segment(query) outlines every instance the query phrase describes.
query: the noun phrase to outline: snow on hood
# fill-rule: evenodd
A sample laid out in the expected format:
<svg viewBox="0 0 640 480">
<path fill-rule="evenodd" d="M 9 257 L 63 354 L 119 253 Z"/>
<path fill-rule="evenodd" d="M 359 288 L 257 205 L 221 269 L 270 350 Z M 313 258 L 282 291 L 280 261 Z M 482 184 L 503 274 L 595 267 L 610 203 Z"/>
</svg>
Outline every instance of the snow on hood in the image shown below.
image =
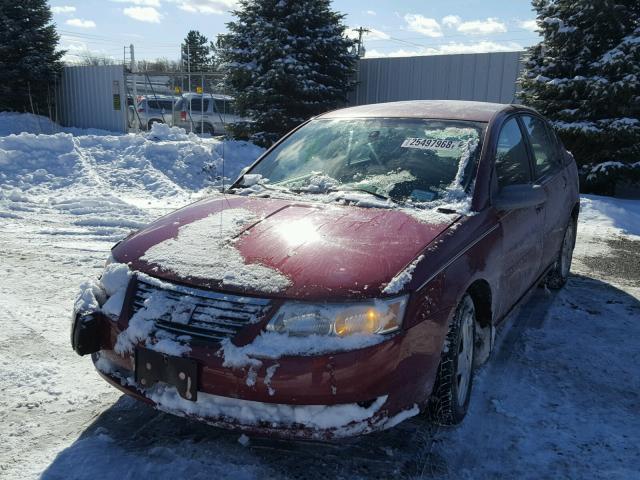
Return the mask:
<svg viewBox="0 0 640 480">
<path fill-rule="evenodd" d="M 260 292 L 278 292 L 290 285 L 290 280 L 284 275 L 276 270 L 257 263 L 247 264 L 235 245 L 236 237 L 248 226 L 257 220 L 256 215 L 249 210 L 237 208 L 213 213 L 206 217 L 180 227 L 177 237 L 168 239 L 151 247 L 141 259 L 185 278 L 194 276 L 220 282 L 222 286 L 254 290 Z"/>
<path fill-rule="evenodd" d="M 131 264 L 132 268 L 164 280 L 186 283 L 199 287 L 260 294 L 266 292 L 273 296 L 311 300 L 334 298 L 360 298 L 380 295 L 387 284 L 416 258 L 439 235 L 458 219 L 457 215 L 437 215 L 429 223 L 415 218 L 401 209 L 385 208 L 364 208 L 232 195 L 199 202 L 160 219 L 116 246 L 112 252 L 117 261 Z"/>
</svg>

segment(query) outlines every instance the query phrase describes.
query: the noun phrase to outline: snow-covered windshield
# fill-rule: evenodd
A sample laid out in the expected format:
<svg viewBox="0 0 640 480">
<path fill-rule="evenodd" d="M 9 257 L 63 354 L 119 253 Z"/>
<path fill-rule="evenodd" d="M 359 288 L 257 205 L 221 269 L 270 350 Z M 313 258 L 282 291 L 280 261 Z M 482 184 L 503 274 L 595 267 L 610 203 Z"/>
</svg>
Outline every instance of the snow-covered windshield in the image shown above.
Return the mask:
<svg viewBox="0 0 640 480">
<path fill-rule="evenodd" d="M 247 178 L 262 178 L 270 183 L 290 190 L 311 193 L 323 193 L 337 189 L 365 190 L 374 194 L 398 200 L 410 200 L 416 202 L 427 202 L 438 199 L 453 187 L 465 190 L 470 186 L 475 170 L 484 123 L 447 120 L 430 120 L 407 118 L 356 118 L 352 119 L 323 119 L 313 120 L 295 132 L 273 150 L 248 172 Z"/>
</svg>

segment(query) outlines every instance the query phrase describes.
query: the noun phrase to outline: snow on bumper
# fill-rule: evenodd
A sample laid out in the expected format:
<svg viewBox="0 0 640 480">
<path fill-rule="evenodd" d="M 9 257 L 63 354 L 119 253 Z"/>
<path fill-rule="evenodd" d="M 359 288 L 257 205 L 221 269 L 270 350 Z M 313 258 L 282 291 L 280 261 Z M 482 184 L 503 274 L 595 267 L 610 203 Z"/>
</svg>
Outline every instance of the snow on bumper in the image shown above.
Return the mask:
<svg viewBox="0 0 640 480">
<path fill-rule="evenodd" d="M 99 352 L 93 356 L 95 365 L 100 374 L 113 385 L 129 394 L 149 403 L 159 410 L 179 416 L 194 418 L 215 426 L 251 432 L 287 437 L 314 438 L 337 438 L 353 436 L 393 427 L 402 421 L 420 413 L 416 404 L 389 417 L 387 407 L 388 395 L 381 395 L 367 405 L 352 403 L 332 405 L 294 405 L 270 403 L 226 397 L 218 395 L 199 392 L 197 401 L 186 400 L 179 395 L 175 387 L 164 384 L 158 384 L 148 389 L 143 389 L 135 383 L 132 371 L 121 368 L 112 362 Z"/>
</svg>

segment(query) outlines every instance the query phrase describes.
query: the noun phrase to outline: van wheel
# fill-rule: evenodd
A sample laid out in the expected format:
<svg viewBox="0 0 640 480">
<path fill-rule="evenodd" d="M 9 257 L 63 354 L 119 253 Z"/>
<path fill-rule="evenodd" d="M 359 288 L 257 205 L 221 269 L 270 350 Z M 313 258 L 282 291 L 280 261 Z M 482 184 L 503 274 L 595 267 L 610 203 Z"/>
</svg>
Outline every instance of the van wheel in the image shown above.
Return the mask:
<svg viewBox="0 0 640 480">
<path fill-rule="evenodd" d="M 150 130 L 152 129 L 152 125 L 156 123 L 164 123 L 161 120 L 153 119 L 148 122 L 148 124 L 147 129 Z"/>
<path fill-rule="evenodd" d="M 201 133 L 208 134 L 212 136 L 214 135 L 214 127 L 209 124 L 205 124 L 197 127 L 197 133 Z"/>
<path fill-rule="evenodd" d="M 576 239 L 576 222 L 572 217 L 566 229 L 556 262 L 548 274 L 545 282 L 548 287 L 552 289 L 561 289 L 566 283 L 569 276 Z"/>
<path fill-rule="evenodd" d="M 458 305 L 447 334 L 435 383 L 428 403 L 427 412 L 431 421 L 437 424 L 446 426 L 459 424 L 465 416 L 468 409 L 473 378 L 473 364 L 476 315 L 473 301 L 469 294 L 465 294 Z"/>
</svg>

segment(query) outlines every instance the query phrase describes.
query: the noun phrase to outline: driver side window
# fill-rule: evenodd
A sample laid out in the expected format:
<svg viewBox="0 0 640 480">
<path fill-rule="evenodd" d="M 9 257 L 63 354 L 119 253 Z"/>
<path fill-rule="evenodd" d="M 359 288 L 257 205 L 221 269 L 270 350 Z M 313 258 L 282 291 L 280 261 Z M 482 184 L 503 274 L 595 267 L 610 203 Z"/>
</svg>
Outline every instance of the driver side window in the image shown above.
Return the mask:
<svg viewBox="0 0 640 480">
<path fill-rule="evenodd" d="M 531 176 L 528 156 L 523 136 L 517 121 L 515 118 L 511 118 L 504 125 L 499 136 L 497 145 L 495 165 L 499 189 L 509 185 L 526 184 L 531 182 Z"/>
</svg>

